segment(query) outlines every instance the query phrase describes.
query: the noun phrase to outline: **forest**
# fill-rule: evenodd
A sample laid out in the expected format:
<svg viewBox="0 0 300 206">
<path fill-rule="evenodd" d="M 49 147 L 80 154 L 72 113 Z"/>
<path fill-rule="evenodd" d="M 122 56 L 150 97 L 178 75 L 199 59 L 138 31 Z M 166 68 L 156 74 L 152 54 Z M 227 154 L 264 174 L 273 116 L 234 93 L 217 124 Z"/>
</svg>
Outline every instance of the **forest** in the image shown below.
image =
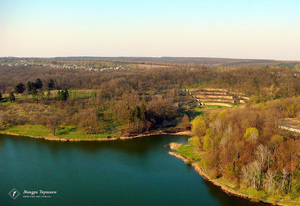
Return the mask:
<svg viewBox="0 0 300 206">
<path fill-rule="evenodd" d="M 202 66 L 192 67 L 188 66 L 146 69 L 138 69 L 129 71 L 97 72 L 63 69 L 32 67 L 9 67 L 3 66 L 0 70 L 0 91 L 4 94 L 9 94 L 6 101 L 15 101 L 14 105 L 2 106 L 2 125 L 41 124 L 50 128 L 57 128 L 52 124 L 61 126 L 68 125 L 74 125 L 89 134 L 122 132 L 127 134 L 144 132 L 150 129 L 175 126 L 179 124 L 186 110 L 178 104 L 187 95 L 182 92 L 182 88 L 199 88 L 203 87 L 220 88 L 226 88 L 230 91 L 242 92 L 251 97 L 252 102 L 257 103 L 287 97 L 297 96 L 300 92 L 299 70 L 284 67 L 244 68 L 229 68 L 225 69 Z M 61 96 L 60 90 L 70 90 L 70 98 Z M 74 95 L 85 92 L 86 96 Z M 31 116 L 26 115 L 30 110 Z M 54 121 L 53 119 L 59 120 L 59 122 Z M 45 110 L 50 111 L 45 114 Z"/>
<path fill-rule="evenodd" d="M 250 189 L 256 191 L 255 195 L 258 200 L 262 200 L 267 196 L 273 196 L 278 197 L 288 195 L 292 199 L 298 198 L 300 193 L 300 134 L 295 133 L 282 130 L 279 126 L 283 124 L 281 120 L 287 118 L 300 122 L 300 97 L 289 98 L 266 102 L 254 105 L 249 105 L 243 109 L 231 111 L 225 110 L 218 112 L 212 113 L 205 118 L 197 117 L 192 121 L 192 133 L 195 139 L 194 144 L 198 149 L 198 152 L 201 156 L 200 164 L 209 171 L 214 178 L 224 178 L 237 185 L 238 187 Z"/>
</svg>

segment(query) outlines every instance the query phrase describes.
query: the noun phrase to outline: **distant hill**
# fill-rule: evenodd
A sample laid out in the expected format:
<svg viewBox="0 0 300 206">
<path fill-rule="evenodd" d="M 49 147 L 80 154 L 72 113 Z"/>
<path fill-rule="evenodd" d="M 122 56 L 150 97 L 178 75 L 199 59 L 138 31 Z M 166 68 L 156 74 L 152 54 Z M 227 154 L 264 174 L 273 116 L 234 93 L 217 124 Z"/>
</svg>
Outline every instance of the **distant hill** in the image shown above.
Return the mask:
<svg viewBox="0 0 300 206">
<path fill-rule="evenodd" d="M 300 64 L 300 61 L 283 61 L 267 59 L 247 59 L 225 58 L 221 58 L 199 57 L 104 57 L 82 56 L 75 56 L 73 57 L 66 57 L 44 58 L 22 58 L 10 57 L 0 58 L 0 60 L 4 60 L 27 59 L 40 59 L 72 61 L 89 60 L 102 60 L 122 62 L 127 62 L 139 64 L 147 64 L 151 63 L 158 64 L 193 64 L 197 65 L 218 66 L 230 67 L 251 66 L 285 66 L 293 68 L 295 65 Z"/>
<path fill-rule="evenodd" d="M 282 64 L 293 65 L 300 64 L 300 62 L 282 61 L 267 59 L 245 59 L 225 58 L 221 58 L 199 57 L 93 57 L 84 56 L 80 57 L 58 57 L 55 59 L 74 60 L 91 59 L 95 60 L 99 59 L 100 60 L 126 61 L 142 63 L 147 63 L 151 62 L 156 63 L 171 63 L 194 64 L 201 65 L 216 66 L 237 66 L 235 67 L 244 66 L 274 66 Z"/>
</svg>

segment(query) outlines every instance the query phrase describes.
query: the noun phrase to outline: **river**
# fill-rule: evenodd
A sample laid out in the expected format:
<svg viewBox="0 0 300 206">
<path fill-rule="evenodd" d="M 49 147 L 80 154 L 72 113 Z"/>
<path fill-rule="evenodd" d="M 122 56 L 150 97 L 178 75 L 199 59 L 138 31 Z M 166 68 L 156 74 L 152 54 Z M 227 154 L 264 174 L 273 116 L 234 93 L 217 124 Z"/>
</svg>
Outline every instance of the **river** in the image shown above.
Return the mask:
<svg viewBox="0 0 300 206">
<path fill-rule="evenodd" d="M 250 201 L 228 195 L 197 174 L 191 166 L 187 165 L 181 160 L 167 154 L 169 150 L 168 144 L 172 142 L 187 143 L 187 136 L 160 135 L 140 138 L 136 139 L 104 142 L 58 142 L 5 135 L 0 135 L 0 205 L 20 205 L 24 206 L 31 205 L 107 205 L 138 206 L 153 205 L 157 206 L 164 205 L 207 205 L 211 206 L 256 205 L 264 205 L 251 203 Z M 44 196 L 40 194 L 23 194 L 24 190 L 33 192 L 48 191 L 57 193 Z M 14 188 L 21 194 L 15 199 L 11 198 L 8 194 Z"/>
</svg>

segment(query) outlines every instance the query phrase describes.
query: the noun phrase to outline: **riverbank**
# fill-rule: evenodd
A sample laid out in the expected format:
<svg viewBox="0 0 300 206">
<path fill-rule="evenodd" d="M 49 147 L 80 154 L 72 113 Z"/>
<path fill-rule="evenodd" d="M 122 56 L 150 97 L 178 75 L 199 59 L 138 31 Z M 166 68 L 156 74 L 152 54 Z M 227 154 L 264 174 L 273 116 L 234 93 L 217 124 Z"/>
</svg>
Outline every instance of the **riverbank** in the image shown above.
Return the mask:
<svg viewBox="0 0 300 206">
<path fill-rule="evenodd" d="M 231 195 L 242 198 L 247 199 L 250 201 L 260 201 L 269 204 L 273 205 L 286 206 L 294 206 L 299 205 L 299 201 L 298 200 L 278 199 L 267 197 L 264 199 L 257 199 L 254 197 L 250 195 L 248 190 L 239 188 L 235 188 L 231 185 L 227 184 L 225 180 L 213 178 L 207 171 L 200 166 L 200 162 L 198 161 L 183 155 L 176 152 L 169 151 L 169 155 L 171 155 L 179 159 L 180 159 L 186 163 L 191 165 L 197 173 L 203 177 L 205 179 L 221 189 L 223 191 L 229 195 Z M 171 143 L 169 147 L 173 150 L 178 150 L 181 145 L 176 143 Z"/>
<path fill-rule="evenodd" d="M 139 138 L 143 137 L 157 135 L 163 135 L 167 134 L 174 135 L 182 135 L 191 136 L 191 132 L 190 130 L 177 132 L 169 132 L 165 130 L 157 130 L 159 131 L 154 131 L 140 134 L 133 136 L 128 136 L 130 137 L 122 136 L 118 138 L 122 140 L 131 139 Z"/>
<path fill-rule="evenodd" d="M 16 136 L 22 136 L 37 139 L 43 139 L 49 141 L 59 141 L 66 142 L 68 141 L 72 142 L 87 141 L 104 141 L 125 140 L 145 137 L 148 136 L 168 134 L 175 135 L 191 135 L 191 133 L 188 129 L 188 131 L 175 132 L 171 132 L 165 129 L 152 131 L 134 135 L 132 136 L 118 136 L 114 134 L 100 134 L 96 135 L 82 134 L 78 135 L 78 131 L 76 134 L 71 133 L 69 134 L 53 136 L 50 131 L 42 127 L 38 129 L 42 130 L 38 132 L 31 132 L 36 129 L 39 125 L 21 125 L 20 128 L 7 129 L 5 130 L 0 131 L 0 134 L 4 134 Z"/>
<path fill-rule="evenodd" d="M 117 140 L 117 138 L 90 138 L 80 139 L 62 138 L 56 137 L 38 136 L 26 135 L 22 134 L 7 132 L 0 131 L 0 134 L 3 134 L 15 136 L 19 136 L 31 138 L 38 139 L 43 139 L 49 141 L 58 141 L 65 142 L 69 141 L 71 142 L 82 141 L 108 141 Z"/>
</svg>

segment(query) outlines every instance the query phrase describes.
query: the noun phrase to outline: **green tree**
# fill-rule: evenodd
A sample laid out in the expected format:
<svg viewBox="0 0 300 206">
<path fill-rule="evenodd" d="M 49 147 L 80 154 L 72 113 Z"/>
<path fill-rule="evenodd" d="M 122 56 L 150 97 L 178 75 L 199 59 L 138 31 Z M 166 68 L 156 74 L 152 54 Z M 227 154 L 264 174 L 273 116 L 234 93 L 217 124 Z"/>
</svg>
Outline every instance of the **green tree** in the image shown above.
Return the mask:
<svg viewBox="0 0 300 206">
<path fill-rule="evenodd" d="M 51 78 L 47 84 L 47 89 L 50 90 L 54 88 L 54 80 L 52 79 Z"/>
<path fill-rule="evenodd" d="M 29 81 L 26 83 L 27 91 L 30 92 L 31 92 L 34 87 L 35 87 L 33 82 Z"/>
<path fill-rule="evenodd" d="M 24 84 L 22 82 L 18 84 L 17 84 L 14 89 L 14 92 L 17 93 L 21 94 L 24 93 L 25 89 L 26 89 Z"/>
<path fill-rule="evenodd" d="M 259 135 L 259 131 L 254 127 L 249 127 L 251 128 L 247 128 L 245 133 L 244 135 L 244 139 L 248 140 L 249 141 L 256 141 L 257 138 L 258 140 Z"/>
<path fill-rule="evenodd" d="M 200 138 L 205 135 L 206 131 L 206 124 L 204 120 L 199 116 L 197 116 L 192 122 L 192 135 L 194 136 L 198 136 L 196 137 Z"/>
<path fill-rule="evenodd" d="M 15 102 L 15 98 L 14 93 L 12 90 L 9 94 L 8 101 L 12 102 L 10 103 Z"/>
<path fill-rule="evenodd" d="M 65 89 L 63 92 L 63 99 L 61 100 L 66 101 L 68 99 L 69 95 L 68 89 Z"/>
<path fill-rule="evenodd" d="M 57 99 L 62 101 L 66 101 L 68 99 L 69 95 L 69 93 L 67 89 L 66 89 L 62 91 L 59 90 L 57 93 Z"/>
<path fill-rule="evenodd" d="M 34 84 L 34 85 L 36 89 L 40 89 L 44 86 L 43 85 L 42 81 L 38 78 L 37 78 Z"/>
<path fill-rule="evenodd" d="M 211 129 L 207 129 L 206 131 L 206 135 L 204 136 L 202 140 L 203 144 L 203 150 L 206 151 L 207 151 L 211 148 L 212 144 L 211 141 L 212 143 L 212 137 L 213 131 Z"/>
</svg>

